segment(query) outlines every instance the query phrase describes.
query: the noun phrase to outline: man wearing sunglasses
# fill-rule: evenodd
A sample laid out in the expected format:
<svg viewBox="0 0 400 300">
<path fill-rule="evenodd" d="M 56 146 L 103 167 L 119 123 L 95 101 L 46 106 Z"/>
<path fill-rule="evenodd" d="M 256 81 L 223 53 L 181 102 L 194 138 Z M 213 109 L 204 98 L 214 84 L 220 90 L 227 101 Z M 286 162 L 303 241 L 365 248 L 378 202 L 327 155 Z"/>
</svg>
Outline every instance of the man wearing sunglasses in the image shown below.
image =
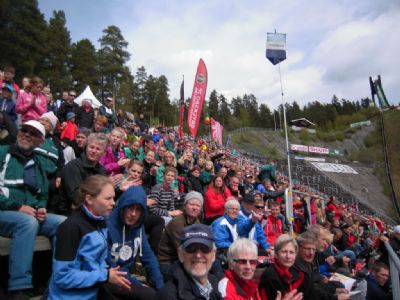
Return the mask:
<svg viewBox="0 0 400 300">
<path fill-rule="evenodd" d="M 71 90 L 68 92 L 68 96 L 63 102 L 58 110 L 58 117 L 59 121 L 64 128 L 66 125 L 67 118 L 67 114 L 71 112 L 75 114 L 76 115 L 78 115 L 80 109 L 78 104 L 74 102 L 74 101 L 77 96 L 77 94 L 75 90 Z"/>
<path fill-rule="evenodd" d="M 215 300 L 222 299 L 218 291 L 218 280 L 209 272 L 216 256 L 216 248 L 214 242 L 214 236 L 209 226 L 202 224 L 194 224 L 183 228 L 181 239 L 181 244 L 178 250 L 179 261 L 172 273 L 172 278 L 158 292 L 153 299 L 163 300 L 186 299 L 184 300 L 194 299 Z"/>
<path fill-rule="evenodd" d="M 9 262 L 9 299 L 30 299 L 25 290 L 32 288 L 32 262 L 36 235 L 54 236 L 58 225 L 64 221 L 65 217 L 49 213 L 46 211 L 48 196 L 48 181 L 44 166 L 45 161 L 32 150 L 44 142 L 45 134 L 45 127 L 37 121 L 31 120 L 23 124 L 18 132 L 16 144 L 0 147 L 0 220 L 0 236 L 11 237 L 11 242 Z"/>
</svg>

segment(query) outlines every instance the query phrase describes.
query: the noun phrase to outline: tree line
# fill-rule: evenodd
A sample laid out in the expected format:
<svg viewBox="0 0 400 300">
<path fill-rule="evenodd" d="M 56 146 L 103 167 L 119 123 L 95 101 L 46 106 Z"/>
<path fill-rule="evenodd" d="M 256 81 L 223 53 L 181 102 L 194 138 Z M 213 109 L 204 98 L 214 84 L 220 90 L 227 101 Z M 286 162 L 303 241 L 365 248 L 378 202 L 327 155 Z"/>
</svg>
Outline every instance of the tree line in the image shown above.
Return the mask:
<svg viewBox="0 0 400 300">
<path fill-rule="evenodd" d="M 103 34 L 98 40 L 100 46 L 98 50 L 88 38 L 71 43 L 70 33 L 66 26 L 66 16 L 62 10 L 54 11 L 52 16 L 47 22 L 39 9 L 37 0 L 0 0 L 0 69 L 9 64 L 17 69 L 16 81 L 20 83 L 23 76 L 39 75 L 51 89 L 54 97 L 59 97 L 63 90 L 75 89 L 79 94 L 88 84 L 98 99 L 102 100 L 109 96 L 115 96 L 117 108 L 136 113 L 143 113 L 154 123 L 164 124 L 168 126 L 177 125 L 179 106 L 178 100 L 170 98 L 168 80 L 165 75 L 155 76 L 148 73 L 143 65 L 133 75 L 127 64 L 132 57 L 128 50 L 128 44 L 118 26 L 111 25 L 103 30 Z M 224 95 L 212 90 L 202 112 L 202 121 L 208 115 L 221 122 L 226 130 L 242 127 L 252 127 L 279 128 L 283 125 L 282 105 L 272 112 L 266 103 L 260 103 L 252 93 L 234 97 L 229 101 Z M 352 114 L 370 105 L 371 100 L 367 98 L 354 102 L 334 96 L 329 104 L 314 101 L 301 108 L 296 101 L 286 104 L 287 120 L 305 117 L 321 127 L 333 127 L 338 116 Z M 199 134 L 207 132 L 208 128 L 201 122 Z M 186 99 L 187 105 L 190 99 Z"/>
</svg>

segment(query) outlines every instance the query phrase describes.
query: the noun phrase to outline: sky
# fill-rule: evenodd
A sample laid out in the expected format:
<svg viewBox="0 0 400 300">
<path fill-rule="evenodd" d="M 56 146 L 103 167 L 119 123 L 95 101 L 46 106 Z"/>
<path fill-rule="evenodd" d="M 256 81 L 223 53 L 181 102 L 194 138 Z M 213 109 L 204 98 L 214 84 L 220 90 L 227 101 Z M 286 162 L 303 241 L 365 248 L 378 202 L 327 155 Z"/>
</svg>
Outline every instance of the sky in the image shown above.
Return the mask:
<svg viewBox="0 0 400 300">
<path fill-rule="evenodd" d="M 208 70 L 207 98 L 214 89 L 228 99 L 253 93 L 260 103 L 266 103 L 272 109 L 282 103 L 279 66 L 274 66 L 265 58 L 266 42 L 266 32 L 287 33 L 287 59 L 280 64 L 281 76 L 285 102 L 297 101 L 301 106 L 313 101 L 330 102 L 334 93 L 337 97 L 355 101 L 370 96 L 368 77 L 381 74 L 383 87 L 390 104 L 398 104 L 400 100 L 400 1 L 396 0 L 288 0 L 284 1 L 256 0 L 205 0 L 201 1 L 183 0 L 39 0 L 39 8 L 48 21 L 54 10 L 61 10 L 65 12 L 72 43 L 87 37 L 98 48 L 103 29 L 110 25 L 118 26 L 129 45 L 128 50 L 132 55 L 128 65 L 134 75 L 138 67 L 144 66 L 149 74 L 156 76 L 165 75 L 169 82 L 171 100 L 179 98 L 179 89 L 183 74 L 185 79 L 185 97 L 191 96 L 197 64 L 200 58 L 204 60 Z"/>
</svg>

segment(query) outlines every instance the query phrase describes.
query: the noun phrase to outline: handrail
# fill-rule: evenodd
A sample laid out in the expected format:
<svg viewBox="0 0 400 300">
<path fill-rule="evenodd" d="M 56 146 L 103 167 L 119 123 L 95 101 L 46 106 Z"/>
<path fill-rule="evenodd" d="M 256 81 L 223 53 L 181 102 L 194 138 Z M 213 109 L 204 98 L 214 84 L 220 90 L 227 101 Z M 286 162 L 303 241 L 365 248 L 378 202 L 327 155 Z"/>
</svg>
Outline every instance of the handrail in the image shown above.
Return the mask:
<svg viewBox="0 0 400 300">
<path fill-rule="evenodd" d="M 400 282 L 399 278 L 400 268 L 400 260 L 397 254 L 395 253 L 390 244 L 389 241 L 384 241 L 384 244 L 387 250 L 389 255 L 389 259 L 390 271 L 392 288 L 393 300 L 397 300 L 400 299 Z"/>
</svg>

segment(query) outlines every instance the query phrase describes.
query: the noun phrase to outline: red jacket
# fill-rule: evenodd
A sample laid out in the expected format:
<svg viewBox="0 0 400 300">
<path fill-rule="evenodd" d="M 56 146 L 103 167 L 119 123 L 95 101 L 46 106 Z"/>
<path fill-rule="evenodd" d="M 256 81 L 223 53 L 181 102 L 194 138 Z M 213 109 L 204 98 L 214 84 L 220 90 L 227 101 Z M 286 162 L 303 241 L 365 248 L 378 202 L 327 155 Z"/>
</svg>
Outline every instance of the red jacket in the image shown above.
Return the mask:
<svg viewBox="0 0 400 300">
<path fill-rule="evenodd" d="M 264 232 L 266 236 L 267 240 L 267 241 L 271 246 L 275 244 L 276 240 L 279 236 L 283 234 L 283 224 L 281 219 L 279 218 L 275 218 L 271 215 L 268 215 L 266 224 L 264 227 Z"/>
<path fill-rule="evenodd" d="M 327 206 L 327 210 L 328 210 L 334 213 L 334 217 L 339 218 L 341 217 L 341 211 L 334 203 L 330 202 Z"/>
<path fill-rule="evenodd" d="M 230 300 L 261 300 L 258 290 L 258 286 L 256 282 L 252 280 L 245 282 L 238 277 L 231 269 L 230 269 L 226 271 L 225 276 L 221 280 L 218 285 L 218 289 L 223 299 Z"/>
<path fill-rule="evenodd" d="M 225 192 L 223 194 L 215 191 L 214 188 L 210 187 L 206 190 L 205 196 L 205 200 L 204 204 L 205 212 L 205 218 L 211 218 L 217 216 L 222 216 L 224 213 L 224 205 L 226 201 L 227 198 L 231 196 L 231 194 L 228 188 L 225 188 Z"/>
</svg>

